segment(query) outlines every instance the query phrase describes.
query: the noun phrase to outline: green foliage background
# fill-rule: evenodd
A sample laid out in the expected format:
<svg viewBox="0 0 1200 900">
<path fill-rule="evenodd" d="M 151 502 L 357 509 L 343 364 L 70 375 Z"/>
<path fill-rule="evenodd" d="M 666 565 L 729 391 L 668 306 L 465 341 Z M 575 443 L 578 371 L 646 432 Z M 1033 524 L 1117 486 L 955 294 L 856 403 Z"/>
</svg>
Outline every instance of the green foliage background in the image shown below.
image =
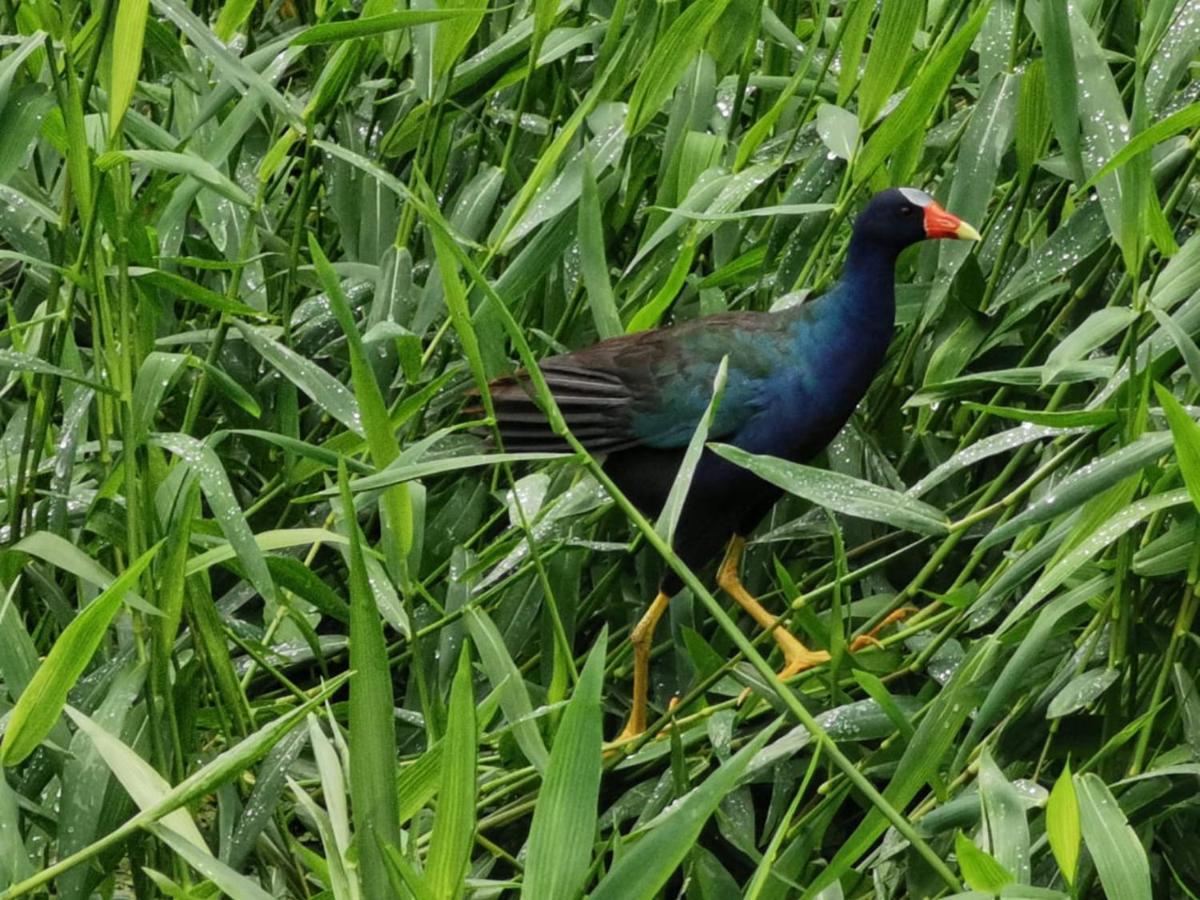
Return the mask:
<svg viewBox="0 0 1200 900">
<path fill-rule="evenodd" d="M 1200 699 L 1195 686 L 1200 430 L 1193 418 L 1200 370 L 1200 237 L 1196 233 L 1200 0 L 661 0 L 394 1 L 6 0 L 0 7 L 0 378 L 0 539 L 0 896 L 566 898 L 1193 896 L 1200 879 Z M 829 285 L 839 272 L 851 216 L 873 189 L 920 185 L 985 234 L 980 246 L 929 242 L 901 258 L 898 329 L 888 361 L 854 419 L 816 468 L 744 459 L 792 488 L 750 545 L 745 580 L 831 663 L 781 686 L 770 642 L 690 575 L 655 649 L 652 729 L 642 740 L 602 753 L 628 708 L 628 633 L 673 557 L 655 529 L 607 491 L 595 459 L 490 454 L 461 413 L 466 390 L 532 359 L 604 337 L 729 309 L 757 309 Z M 924 608 L 852 658 L 847 641 L 908 604 Z"/>
</svg>

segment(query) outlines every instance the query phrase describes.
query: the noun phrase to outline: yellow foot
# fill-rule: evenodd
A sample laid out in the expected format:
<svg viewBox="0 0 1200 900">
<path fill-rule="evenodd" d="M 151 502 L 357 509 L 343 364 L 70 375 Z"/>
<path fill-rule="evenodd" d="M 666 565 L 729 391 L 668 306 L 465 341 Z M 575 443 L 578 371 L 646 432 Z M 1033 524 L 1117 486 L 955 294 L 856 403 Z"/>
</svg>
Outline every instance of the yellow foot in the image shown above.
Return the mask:
<svg viewBox="0 0 1200 900">
<path fill-rule="evenodd" d="M 849 647 L 850 652 L 856 652 L 868 646 L 883 647 L 877 636 L 880 631 L 889 626 L 903 620 L 917 612 L 916 607 L 906 606 L 891 612 L 877 625 L 868 632 L 853 639 Z"/>
<path fill-rule="evenodd" d="M 782 680 L 786 680 L 804 671 L 829 661 L 831 657 L 827 651 L 819 650 L 812 650 L 805 648 L 801 644 L 801 649 L 797 652 L 790 654 L 785 653 L 785 665 L 778 671 L 778 677 Z"/>
<path fill-rule="evenodd" d="M 622 730 L 608 745 L 614 748 L 638 737 L 646 731 L 646 724 L 642 722 L 635 722 L 632 716 Z M 679 695 L 674 695 L 668 703 L 668 713 L 674 710 L 680 705 L 681 699 Z M 667 737 L 668 732 L 664 729 L 658 733 L 657 738 Z"/>
<path fill-rule="evenodd" d="M 620 733 L 611 740 L 608 744 L 613 747 L 615 747 L 630 741 L 639 736 L 643 732 L 635 729 L 627 723 Z"/>
<path fill-rule="evenodd" d="M 776 637 L 784 654 L 786 664 L 776 673 L 781 681 L 786 681 L 804 671 L 830 661 L 830 654 L 826 651 L 809 649 L 787 631 L 776 631 Z M 747 687 L 739 695 L 736 702 L 739 706 L 744 703 L 751 692 L 751 688 Z"/>
</svg>

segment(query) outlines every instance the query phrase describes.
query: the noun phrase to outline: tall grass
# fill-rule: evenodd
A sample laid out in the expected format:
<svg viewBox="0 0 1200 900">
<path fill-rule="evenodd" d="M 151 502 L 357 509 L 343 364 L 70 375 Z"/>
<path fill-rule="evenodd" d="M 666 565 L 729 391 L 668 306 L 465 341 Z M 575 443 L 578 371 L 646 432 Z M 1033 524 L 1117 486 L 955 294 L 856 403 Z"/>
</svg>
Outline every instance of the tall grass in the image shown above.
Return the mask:
<svg viewBox="0 0 1200 900">
<path fill-rule="evenodd" d="M 0 587 L 0 897 L 530 897 L 1166 897 L 1199 890 L 1200 697 L 1195 686 L 1200 433 L 1194 405 L 1200 380 L 1200 235 L 1196 235 L 1200 0 L 812 0 L 434 2 L 9 0 L 0 7 L 0 283 L 4 295 Z M 681 562 L 588 456 L 490 453 L 463 410 L 467 389 L 539 357 L 606 337 L 827 287 L 840 273 L 850 218 L 874 189 L 918 184 L 985 233 L 980 247 L 930 242 L 901 258 L 898 329 L 886 365 L 850 424 L 814 469 L 720 450 L 790 489 L 748 549 L 746 582 L 833 662 L 782 686 L 766 640 Z M 604 752 L 628 707 L 629 633 L 667 565 L 685 576 L 655 650 L 652 728 L 639 742 Z M 908 604 L 923 609 L 852 658 L 846 641 Z"/>
</svg>

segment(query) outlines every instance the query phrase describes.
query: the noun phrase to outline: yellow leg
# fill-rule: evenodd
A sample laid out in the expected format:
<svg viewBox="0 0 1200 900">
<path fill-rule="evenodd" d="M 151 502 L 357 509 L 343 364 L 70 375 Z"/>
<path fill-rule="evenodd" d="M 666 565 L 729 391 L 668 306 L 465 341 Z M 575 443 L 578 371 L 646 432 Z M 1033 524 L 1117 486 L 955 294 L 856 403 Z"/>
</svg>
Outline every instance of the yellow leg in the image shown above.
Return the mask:
<svg viewBox="0 0 1200 900">
<path fill-rule="evenodd" d="M 636 737 L 645 731 L 647 726 L 647 705 L 650 658 L 654 632 L 659 620 L 667 608 L 670 598 L 667 594 L 660 592 L 634 628 L 630 637 L 634 650 L 633 702 L 629 719 L 624 728 L 614 741 L 619 742 Z"/>
<path fill-rule="evenodd" d="M 778 619 L 770 613 L 749 593 L 741 582 L 739 572 L 740 561 L 745 545 L 745 538 L 735 535 L 731 540 L 725 557 L 718 571 L 717 579 L 719 586 L 732 596 L 736 602 L 746 610 L 762 628 L 769 629 L 784 655 L 785 664 L 779 673 L 779 678 L 785 678 L 827 661 L 830 657 L 827 651 L 811 650 L 783 627 L 775 627 Z"/>
<path fill-rule="evenodd" d="M 809 649 L 786 629 L 776 626 L 778 619 L 770 614 L 746 589 L 740 580 L 739 569 L 741 557 L 745 546 L 745 538 L 735 535 L 731 540 L 725 557 L 719 569 L 717 578 L 719 586 L 732 596 L 755 620 L 763 629 L 770 629 L 785 658 L 785 664 L 779 673 L 779 678 L 786 678 L 825 662 L 831 659 L 827 651 Z M 871 645 L 878 645 L 877 633 L 889 625 L 902 620 L 915 611 L 912 607 L 905 607 L 891 613 L 878 625 L 866 634 L 853 638 L 848 650 L 855 652 Z"/>
</svg>

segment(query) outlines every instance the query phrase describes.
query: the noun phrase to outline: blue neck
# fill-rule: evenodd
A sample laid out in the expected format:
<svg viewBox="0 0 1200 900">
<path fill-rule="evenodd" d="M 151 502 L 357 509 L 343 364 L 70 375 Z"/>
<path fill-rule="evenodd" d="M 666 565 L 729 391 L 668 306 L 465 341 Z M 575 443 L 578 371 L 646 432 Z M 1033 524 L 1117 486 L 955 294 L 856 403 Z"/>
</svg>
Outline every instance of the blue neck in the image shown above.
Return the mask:
<svg viewBox="0 0 1200 900">
<path fill-rule="evenodd" d="M 841 278 L 826 294 L 791 310 L 794 326 L 800 328 L 797 336 L 802 342 L 822 344 L 831 350 L 836 346 L 840 349 L 858 348 L 865 356 L 883 353 L 893 333 L 895 316 L 895 264 L 900 250 L 855 236 L 851 241 Z"/>
<path fill-rule="evenodd" d="M 840 295 L 837 313 L 844 322 L 890 338 L 894 327 L 895 311 L 895 265 L 900 250 L 855 236 L 851 240 L 838 291 Z"/>
</svg>

